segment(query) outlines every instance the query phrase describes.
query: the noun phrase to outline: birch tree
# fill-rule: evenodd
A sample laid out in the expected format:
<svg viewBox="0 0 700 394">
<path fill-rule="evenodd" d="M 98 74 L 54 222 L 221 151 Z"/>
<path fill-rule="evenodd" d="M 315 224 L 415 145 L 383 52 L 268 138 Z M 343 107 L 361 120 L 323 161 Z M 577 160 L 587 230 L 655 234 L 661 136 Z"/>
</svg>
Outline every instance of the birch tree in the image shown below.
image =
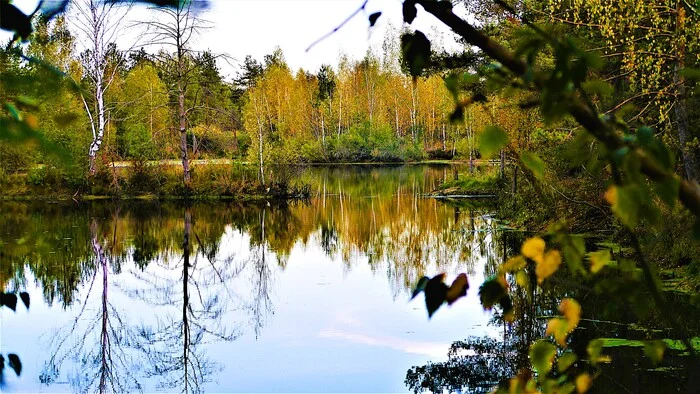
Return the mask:
<svg viewBox="0 0 700 394">
<path fill-rule="evenodd" d="M 116 40 L 126 15 L 130 8 L 129 3 L 125 6 L 118 6 L 113 2 L 109 2 L 94 0 L 77 0 L 72 3 L 72 11 L 76 17 L 70 19 L 73 27 L 79 40 L 87 50 L 81 58 L 83 73 L 89 84 L 89 88 L 82 91 L 81 96 L 85 111 L 88 117 L 92 135 L 92 140 L 88 149 L 89 171 L 92 176 L 96 170 L 96 158 L 104 139 L 108 109 L 105 102 L 105 94 L 112 84 L 121 65 L 110 65 L 108 59 L 108 46 Z"/>
</svg>

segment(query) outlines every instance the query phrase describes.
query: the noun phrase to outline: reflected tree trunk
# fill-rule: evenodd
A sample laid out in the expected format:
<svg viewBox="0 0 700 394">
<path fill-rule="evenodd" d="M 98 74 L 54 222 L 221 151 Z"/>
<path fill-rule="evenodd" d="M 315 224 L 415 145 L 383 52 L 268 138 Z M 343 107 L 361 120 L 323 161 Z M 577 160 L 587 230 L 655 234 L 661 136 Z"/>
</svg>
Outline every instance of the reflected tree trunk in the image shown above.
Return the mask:
<svg viewBox="0 0 700 394">
<path fill-rule="evenodd" d="M 189 392 L 189 380 L 188 369 L 190 362 L 189 358 L 190 336 L 190 329 L 188 317 L 189 297 L 188 282 L 189 284 L 190 252 L 190 236 L 192 223 L 191 222 L 191 211 L 189 207 L 185 207 L 184 216 L 183 256 L 183 266 L 182 285 L 183 297 L 182 314 L 183 356 L 184 378 L 184 393 Z M 194 378 L 195 387 L 199 387 L 195 372 Z"/>
<path fill-rule="evenodd" d="M 117 310 L 109 301 L 110 269 L 115 263 L 111 250 L 115 245 L 119 221 L 118 212 L 113 215 L 114 230 L 111 243 L 100 237 L 98 221 L 94 218 L 90 221 L 90 243 L 93 254 L 94 270 L 88 292 L 78 313 L 70 325 L 55 334 L 50 346 L 51 356 L 44 366 L 39 378 L 41 382 L 48 385 L 53 383 L 59 377 L 64 361 L 71 359 L 80 361 L 80 372 L 68 377 L 74 390 L 84 392 L 114 393 L 141 390 L 141 386 L 132 372 L 138 369 L 137 364 L 124 350 L 135 342 L 125 329 L 124 323 Z M 97 308 L 88 308 L 94 298 L 92 297 L 95 284 L 101 284 L 101 292 Z M 92 310 L 97 311 L 94 317 L 87 316 L 86 312 Z M 110 245 L 110 250 L 106 249 L 106 245 Z"/>
<path fill-rule="evenodd" d="M 149 268 L 159 265 L 158 269 L 142 276 L 146 288 L 133 293 L 151 304 L 179 308 L 179 314 L 168 315 L 165 319 L 159 319 L 154 326 L 143 325 L 138 331 L 141 341 L 139 350 L 148 360 L 144 374 L 148 377 L 161 377 L 158 388 L 179 389 L 182 393 L 201 392 L 205 383 L 209 382 L 213 373 L 220 369 L 219 365 L 210 360 L 199 346 L 212 341 L 234 341 L 238 334 L 227 330 L 222 324 L 222 318 L 226 310 L 226 299 L 220 295 L 229 293 L 225 282 L 239 272 L 233 265 L 221 269 L 216 266 L 216 247 L 209 252 L 196 234 L 192 207 L 188 204 L 183 209 L 181 218 L 183 223 L 181 259 L 175 261 L 165 258 L 161 262 L 149 264 Z M 175 279 L 168 271 L 179 273 Z M 225 289 L 217 289 L 216 285 L 223 285 Z"/>
<path fill-rule="evenodd" d="M 254 323 L 254 331 L 256 339 L 258 338 L 264 325 L 267 314 L 272 312 L 272 306 L 270 296 L 270 285 L 272 273 L 268 264 L 266 246 L 266 208 L 264 207 L 260 214 L 260 242 L 257 248 L 257 252 L 254 257 L 253 298 L 252 312 Z"/>
</svg>

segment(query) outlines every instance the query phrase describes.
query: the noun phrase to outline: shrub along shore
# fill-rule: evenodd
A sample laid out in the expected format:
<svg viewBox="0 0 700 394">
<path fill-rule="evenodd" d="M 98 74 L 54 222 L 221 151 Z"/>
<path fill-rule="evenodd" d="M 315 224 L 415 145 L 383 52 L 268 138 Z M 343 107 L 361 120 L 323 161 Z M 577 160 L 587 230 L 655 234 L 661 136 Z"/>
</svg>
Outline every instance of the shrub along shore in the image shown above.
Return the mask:
<svg viewBox="0 0 700 394">
<path fill-rule="evenodd" d="M 282 200 L 307 198 L 311 195 L 309 185 L 304 185 L 292 180 L 299 169 L 286 166 L 276 166 L 268 171 L 268 179 L 264 184 L 258 179 L 256 170 L 253 166 L 241 164 L 218 164 L 196 165 L 191 168 L 192 180 L 188 187 L 183 182 L 182 168 L 174 165 L 153 165 L 143 162 L 134 162 L 127 166 L 113 167 L 101 166 L 93 177 L 85 177 L 82 171 L 52 166 L 43 166 L 11 174 L 0 174 L 0 199 L 9 200 L 32 200 L 36 199 L 51 200 L 84 199 L 188 199 Z"/>
<path fill-rule="evenodd" d="M 316 166 L 392 166 L 415 165 L 453 165 L 451 172 L 455 178 L 447 181 L 428 195 L 433 197 L 463 195 L 491 195 L 499 193 L 504 182 L 499 174 L 497 166 L 484 166 L 482 162 L 475 160 L 475 166 L 470 171 L 465 162 L 458 160 L 430 160 L 399 162 L 341 162 L 273 165 L 266 169 L 266 183 L 261 183 L 257 166 L 251 163 L 227 159 L 191 160 L 192 181 L 187 188 L 182 181 L 182 169 L 178 160 L 145 161 L 122 161 L 100 166 L 96 174 L 90 177 L 83 176 L 83 171 L 66 166 L 38 165 L 26 171 L 18 171 L 11 174 L 0 172 L 0 200 L 29 200 L 108 199 L 202 199 L 268 200 L 310 198 L 309 185 L 295 181 L 304 168 Z"/>
</svg>

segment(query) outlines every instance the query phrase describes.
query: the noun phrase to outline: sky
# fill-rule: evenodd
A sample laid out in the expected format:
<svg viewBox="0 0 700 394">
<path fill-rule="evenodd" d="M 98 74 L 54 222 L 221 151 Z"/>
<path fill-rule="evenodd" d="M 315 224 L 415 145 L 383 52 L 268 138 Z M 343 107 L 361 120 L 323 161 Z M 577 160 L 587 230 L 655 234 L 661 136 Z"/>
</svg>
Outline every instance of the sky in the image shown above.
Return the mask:
<svg viewBox="0 0 700 394">
<path fill-rule="evenodd" d="M 210 0 L 209 8 L 200 13 L 200 17 L 210 22 L 212 27 L 201 33 L 194 44 L 197 50 L 209 49 L 216 54 L 227 54 L 230 60 L 226 62 L 220 61 L 220 68 L 225 77 L 233 77 L 246 55 L 250 55 L 259 60 L 279 46 L 283 51 L 288 65 L 294 70 L 301 68 L 315 73 L 322 64 L 336 65 L 340 54 L 344 53 L 353 59 L 361 59 L 370 46 L 379 49 L 389 25 L 398 30 L 402 25 L 401 0 L 368 0 L 366 7 L 338 31 L 316 45 L 307 52 L 306 48 L 315 41 L 330 32 L 362 5 L 364 0 Z M 458 48 L 448 30 L 436 19 L 419 8 L 418 15 L 412 26 L 432 38 L 440 36 L 448 49 Z M 142 4 L 130 10 L 129 20 L 149 20 L 154 13 Z M 38 0 L 16 0 L 12 3 L 29 14 L 35 7 Z M 124 28 L 124 32 L 118 42 L 120 48 L 131 47 L 133 29 Z M 376 25 L 370 30 L 368 16 L 377 11 L 383 12 Z M 4 32 L 0 39 L 5 40 L 8 36 Z"/>
</svg>

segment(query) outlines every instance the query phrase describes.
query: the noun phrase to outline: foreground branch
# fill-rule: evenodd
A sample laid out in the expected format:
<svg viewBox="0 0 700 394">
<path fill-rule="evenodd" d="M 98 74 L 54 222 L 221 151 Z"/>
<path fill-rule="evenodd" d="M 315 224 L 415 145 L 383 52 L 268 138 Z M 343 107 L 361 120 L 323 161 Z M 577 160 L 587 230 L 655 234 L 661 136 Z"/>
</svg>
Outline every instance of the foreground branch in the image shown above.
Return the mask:
<svg viewBox="0 0 700 394">
<path fill-rule="evenodd" d="M 683 205 L 693 213 L 696 217 L 700 218 L 700 188 L 697 183 L 682 179 L 672 172 L 661 167 L 641 149 L 630 146 L 616 133 L 614 127 L 603 120 L 595 110 L 578 97 L 572 96 L 568 104 L 568 111 L 579 124 L 612 152 L 624 147 L 631 148 L 629 154 L 633 155 L 641 163 L 641 171 L 653 181 L 662 182 L 678 179 L 680 183 L 679 192 L 679 198 Z M 462 37 L 466 42 L 479 48 L 487 55 L 500 63 L 518 77 L 525 78 L 529 65 L 522 59 L 517 57 L 510 51 L 452 12 L 452 9 L 448 2 L 432 0 L 417 0 L 416 3 L 421 5 L 426 11 L 434 16 Z M 545 86 L 546 76 L 541 70 L 534 70 L 535 77 L 533 82 L 536 87 L 541 88 Z"/>
</svg>

